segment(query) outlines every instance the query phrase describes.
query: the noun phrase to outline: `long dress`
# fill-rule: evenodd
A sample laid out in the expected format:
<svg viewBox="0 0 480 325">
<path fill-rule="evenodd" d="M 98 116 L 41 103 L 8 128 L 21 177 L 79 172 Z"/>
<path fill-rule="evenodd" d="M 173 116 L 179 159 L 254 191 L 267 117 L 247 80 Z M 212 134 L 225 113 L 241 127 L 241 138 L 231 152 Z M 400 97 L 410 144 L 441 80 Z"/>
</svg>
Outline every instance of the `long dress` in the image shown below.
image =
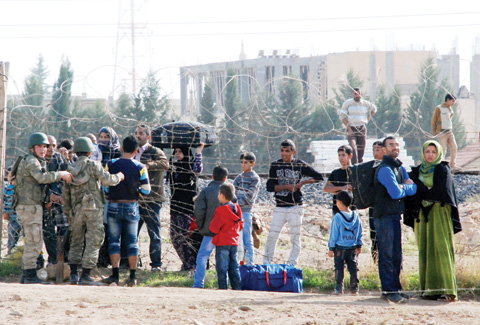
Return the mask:
<svg viewBox="0 0 480 325">
<path fill-rule="evenodd" d="M 451 214 L 451 206 L 447 205 L 441 206 L 441 203 L 434 203 L 434 204 L 428 215 L 428 222 L 420 209 L 420 222 L 416 223 L 414 228 L 415 236 L 418 248 L 420 289 L 424 292 L 424 296 L 443 295 L 452 295 L 457 296 L 457 288 L 455 267 L 454 244 L 454 238 Z"/>
<path fill-rule="evenodd" d="M 419 178 L 419 167 L 413 167 L 410 176 L 417 185 L 417 194 L 413 197 L 406 201 L 405 224 L 413 226 L 418 249 L 419 263 L 419 273 L 420 287 L 425 297 L 445 295 L 457 297 L 457 288 L 454 249 L 454 233 L 461 231 L 461 227 L 458 215 L 457 203 L 453 181 L 448 163 L 442 162 L 434 168 L 434 186 L 428 189 Z"/>
</svg>

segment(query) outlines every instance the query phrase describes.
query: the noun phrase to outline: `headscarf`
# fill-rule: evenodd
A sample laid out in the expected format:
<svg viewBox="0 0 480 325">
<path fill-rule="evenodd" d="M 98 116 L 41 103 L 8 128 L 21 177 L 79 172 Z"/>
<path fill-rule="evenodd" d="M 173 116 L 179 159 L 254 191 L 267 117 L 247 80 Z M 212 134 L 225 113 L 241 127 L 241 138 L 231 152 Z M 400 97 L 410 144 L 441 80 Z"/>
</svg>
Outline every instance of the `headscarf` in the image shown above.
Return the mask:
<svg viewBox="0 0 480 325">
<path fill-rule="evenodd" d="M 183 147 L 178 147 L 182 152 L 184 156 L 182 160 L 177 160 L 179 161 L 174 162 L 175 167 L 180 168 L 181 172 L 183 172 L 183 173 L 192 171 L 193 167 L 192 166 L 193 161 L 192 156 L 193 156 L 190 148 L 182 146 Z M 172 156 L 172 160 L 174 156 L 176 148 L 175 147 Z"/>
<path fill-rule="evenodd" d="M 443 149 L 441 145 L 437 141 L 433 140 L 429 140 L 424 143 L 422 150 L 422 162 L 420 166 L 419 173 L 419 179 L 423 182 L 425 186 L 429 187 L 433 187 L 433 178 L 434 174 L 433 173 L 436 166 L 441 162 L 443 153 Z M 437 156 L 434 161 L 430 163 L 426 161 L 424 153 L 428 146 L 433 145 L 437 148 Z"/>
<path fill-rule="evenodd" d="M 102 149 L 102 147 L 108 150 L 110 149 L 116 150 L 120 150 L 120 144 L 118 136 L 114 130 L 110 127 L 102 127 L 99 132 L 98 135 L 98 144 Z M 101 140 L 100 139 L 100 135 L 101 133 L 105 133 L 109 135 L 110 137 L 109 141 Z"/>
</svg>

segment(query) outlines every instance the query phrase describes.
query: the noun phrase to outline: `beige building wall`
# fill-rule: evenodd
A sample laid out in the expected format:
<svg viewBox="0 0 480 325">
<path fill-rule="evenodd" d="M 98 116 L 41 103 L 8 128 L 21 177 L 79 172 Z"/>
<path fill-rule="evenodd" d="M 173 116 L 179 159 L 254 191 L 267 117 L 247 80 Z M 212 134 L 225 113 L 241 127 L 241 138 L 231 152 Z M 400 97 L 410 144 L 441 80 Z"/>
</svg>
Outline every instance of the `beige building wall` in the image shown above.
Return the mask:
<svg viewBox="0 0 480 325">
<path fill-rule="evenodd" d="M 402 89 L 402 96 L 410 92 L 418 82 L 420 72 L 422 65 L 428 57 L 432 57 L 436 58 L 436 53 L 432 51 L 373 51 L 371 52 L 351 52 L 328 54 L 326 59 L 327 63 L 328 99 L 333 98 L 335 94 L 333 90 L 337 89 L 347 81 L 347 73 L 350 69 L 362 79 L 363 85 L 362 89 L 364 94 L 373 101 L 377 87 L 385 86 L 387 91 L 391 91 L 393 85 L 399 85 Z M 351 85 L 352 88 L 357 85 Z"/>
<path fill-rule="evenodd" d="M 456 102 L 454 109 L 456 114 L 459 114 L 460 119 L 463 124 L 465 128 L 467 142 L 478 142 L 479 140 L 480 124 L 479 126 L 480 118 L 480 114 L 476 107 L 476 100 L 468 98 L 459 98 Z"/>
</svg>

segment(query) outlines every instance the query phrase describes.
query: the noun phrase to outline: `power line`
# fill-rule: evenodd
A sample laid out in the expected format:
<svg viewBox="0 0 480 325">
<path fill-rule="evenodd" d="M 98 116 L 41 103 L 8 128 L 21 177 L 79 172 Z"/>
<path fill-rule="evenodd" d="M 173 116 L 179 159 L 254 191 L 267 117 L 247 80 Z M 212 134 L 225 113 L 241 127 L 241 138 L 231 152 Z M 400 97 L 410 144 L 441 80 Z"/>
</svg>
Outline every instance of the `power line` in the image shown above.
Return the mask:
<svg viewBox="0 0 480 325">
<path fill-rule="evenodd" d="M 350 20 L 366 20 L 377 19 L 398 18 L 421 17 L 451 16 L 464 15 L 473 15 L 480 14 L 480 12 L 461 12 L 453 13 L 450 12 L 446 13 L 416 14 L 394 15 L 368 16 L 331 17 L 292 19 L 277 19 L 255 20 L 237 20 L 233 21 L 229 20 L 221 21 L 195 21 L 151 22 L 136 23 L 138 24 L 155 25 L 189 25 L 222 24 L 240 24 L 263 23 L 274 23 L 297 22 L 333 21 Z M 46 24 L 0 24 L 0 27 L 78 27 L 93 26 L 91 27 L 106 26 L 112 26 L 117 27 L 118 23 L 83 23 L 61 24 L 50 23 Z"/>
<path fill-rule="evenodd" d="M 470 24 L 443 25 L 414 26 L 386 27 L 358 28 L 335 29 L 313 30 L 285 31 L 273 31 L 263 32 L 259 31 L 253 32 L 229 32 L 223 33 L 219 32 L 211 33 L 189 33 L 167 34 L 136 35 L 138 37 L 150 38 L 169 37 L 186 37 L 193 36 L 197 37 L 210 36 L 225 36 L 248 35 L 270 35 L 293 34 L 322 33 L 341 32 L 355 32 L 374 31 L 397 30 L 402 30 L 442 28 L 471 27 L 480 26 L 480 23 L 474 23 Z M 71 35 L 35 36 L 27 36 L 1 35 L 0 39 L 75 39 L 112 38 L 116 38 L 118 35 L 79 35 L 75 36 Z"/>
</svg>

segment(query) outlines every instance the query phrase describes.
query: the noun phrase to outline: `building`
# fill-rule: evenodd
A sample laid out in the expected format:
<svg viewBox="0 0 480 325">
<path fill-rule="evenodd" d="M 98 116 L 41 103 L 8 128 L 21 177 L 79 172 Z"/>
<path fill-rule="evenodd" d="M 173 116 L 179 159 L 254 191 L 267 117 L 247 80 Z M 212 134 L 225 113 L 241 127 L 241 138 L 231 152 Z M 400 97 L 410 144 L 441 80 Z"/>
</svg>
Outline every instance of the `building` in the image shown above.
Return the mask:
<svg viewBox="0 0 480 325">
<path fill-rule="evenodd" d="M 201 96 L 207 80 L 212 83 L 216 97 L 217 106 L 222 106 L 224 102 L 224 96 L 228 70 L 233 70 L 238 81 L 241 101 L 246 104 L 265 95 L 271 95 L 278 96 L 277 87 L 284 77 L 293 76 L 302 80 L 304 98 L 314 104 L 321 103 L 336 96 L 333 90 L 346 83 L 346 75 L 349 70 L 353 70 L 363 81 L 363 92 L 370 100 L 375 100 L 378 87 L 385 86 L 387 92 L 392 91 L 394 86 L 399 87 L 402 94 L 407 96 L 415 90 L 419 80 L 419 72 L 426 59 L 430 57 L 434 57 L 441 71 L 440 79 L 446 78 L 451 81 L 452 89 L 459 89 L 459 56 L 455 54 L 439 55 L 434 51 L 377 51 L 334 53 L 320 56 L 300 57 L 295 51 L 289 50 L 283 51 L 276 50 L 268 52 L 260 51 L 258 57 L 254 59 L 246 59 L 243 53 L 237 61 L 214 63 L 180 67 L 181 85 L 181 113 L 187 115 L 198 114 L 200 105 Z"/>
</svg>

